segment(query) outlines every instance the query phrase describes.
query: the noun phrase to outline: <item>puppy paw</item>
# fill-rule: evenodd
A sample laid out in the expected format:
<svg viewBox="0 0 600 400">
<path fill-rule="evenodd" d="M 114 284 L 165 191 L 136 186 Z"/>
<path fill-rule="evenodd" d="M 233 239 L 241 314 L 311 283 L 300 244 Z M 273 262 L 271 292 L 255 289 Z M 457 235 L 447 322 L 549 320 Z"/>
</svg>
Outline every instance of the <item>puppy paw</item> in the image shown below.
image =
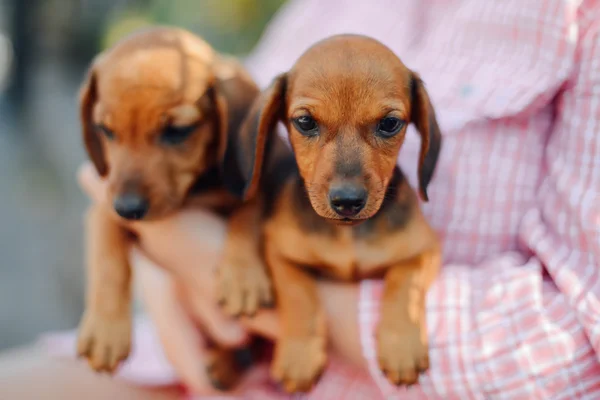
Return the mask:
<svg viewBox="0 0 600 400">
<path fill-rule="evenodd" d="M 131 327 L 132 323 L 129 315 L 117 318 L 104 318 L 92 313 L 86 313 L 84 316 L 80 325 L 77 346 L 77 352 L 79 356 L 87 359 L 91 368 L 98 372 L 105 371 L 110 373 L 114 372 L 121 361 L 125 360 L 128 356 L 130 351 L 131 335 Z"/>
<path fill-rule="evenodd" d="M 260 307 L 271 307 L 273 304 L 273 292 L 270 279 L 266 272 L 266 268 L 260 261 L 236 259 L 226 260 L 220 267 L 218 271 L 218 292 L 219 300 L 227 314 L 234 316 L 246 315 L 251 316 L 255 314 Z"/>
<path fill-rule="evenodd" d="M 396 385 L 411 385 L 418 382 L 419 374 L 426 371 L 429 367 L 428 345 L 422 337 L 421 327 L 416 324 L 408 324 L 401 330 L 381 327 L 377 333 L 377 350 L 378 360 L 380 368 L 387 377 L 389 381 Z"/>
<path fill-rule="evenodd" d="M 237 363 L 233 354 L 233 350 L 215 349 L 207 351 L 207 375 L 213 387 L 218 390 L 225 391 L 234 387 L 240 378 L 240 372 L 237 366 Z"/>
<path fill-rule="evenodd" d="M 308 392 L 318 380 L 325 366 L 327 358 L 325 344 L 325 339 L 321 337 L 308 337 L 304 338 L 284 338 L 280 339 L 276 346 L 274 359 L 271 368 L 271 374 L 276 381 L 280 382 L 288 393 L 301 392 Z"/>
</svg>

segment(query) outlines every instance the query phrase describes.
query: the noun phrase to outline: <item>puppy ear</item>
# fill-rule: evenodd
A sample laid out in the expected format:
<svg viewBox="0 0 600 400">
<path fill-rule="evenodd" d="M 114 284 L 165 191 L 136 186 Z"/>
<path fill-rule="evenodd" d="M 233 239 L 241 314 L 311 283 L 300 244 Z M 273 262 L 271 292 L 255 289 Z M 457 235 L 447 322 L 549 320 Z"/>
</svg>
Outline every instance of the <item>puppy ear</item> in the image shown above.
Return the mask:
<svg viewBox="0 0 600 400">
<path fill-rule="evenodd" d="M 100 176 L 105 176 L 108 171 L 108 166 L 105 159 L 100 139 L 95 129 L 93 119 L 93 109 L 97 99 L 96 74 L 93 65 L 88 72 L 86 77 L 80 89 L 79 95 L 80 111 L 80 118 L 82 126 L 83 139 L 87 152 L 97 171 Z"/>
<path fill-rule="evenodd" d="M 258 88 L 250 77 L 238 70 L 217 79 L 214 86 L 213 93 L 214 104 L 218 121 L 218 132 L 219 136 L 218 153 L 224 185 L 233 194 L 242 198 L 245 184 L 239 164 L 236 146 L 238 142 L 239 134 L 243 121 L 259 93 Z"/>
<path fill-rule="evenodd" d="M 418 74 L 413 73 L 411 84 L 411 120 L 415 125 L 421 136 L 421 145 L 418 169 L 419 192 L 422 200 L 428 201 L 427 187 L 431 180 L 434 173 L 441 147 L 441 135 L 434 110 L 427 92 L 421 79 Z"/>
<path fill-rule="evenodd" d="M 218 81 L 213 86 L 209 88 L 210 96 L 212 99 L 217 119 L 217 150 L 218 160 L 223 160 L 227 146 L 227 138 L 230 127 L 229 118 L 229 111 L 228 102 Z"/>
<path fill-rule="evenodd" d="M 264 160 L 268 151 L 267 147 L 270 138 L 275 132 L 277 123 L 283 119 L 285 114 L 285 96 L 287 84 L 287 74 L 281 74 L 274 79 L 270 86 L 257 97 L 243 123 L 236 141 L 232 146 L 236 153 L 237 161 L 244 186 L 241 192 L 244 199 L 252 198 L 258 189 Z"/>
</svg>

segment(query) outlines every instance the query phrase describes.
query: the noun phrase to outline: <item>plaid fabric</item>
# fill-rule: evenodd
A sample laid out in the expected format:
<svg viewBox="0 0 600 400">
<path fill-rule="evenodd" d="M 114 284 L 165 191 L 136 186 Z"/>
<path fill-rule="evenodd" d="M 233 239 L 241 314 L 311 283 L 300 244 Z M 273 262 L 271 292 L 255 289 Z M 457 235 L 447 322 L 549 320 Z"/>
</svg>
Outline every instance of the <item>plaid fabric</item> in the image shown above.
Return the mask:
<svg viewBox="0 0 600 400">
<path fill-rule="evenodd" d="M 290 68 L 297 57 L 316 41 L 336 33 L 361 33 L 377 38 L 401 56 L 404 62 L 422 75 L 437 113 L 444 137 L 442 152 L 424 212 L 444 240 L 444 268 L 427 296 L 431 368 L 418 384 L 408 389 L 390 386 L 377 367 L 373 334 L 377 321 L 382 284 L 379 280 L 362 282 L 358 316 L 364 353 L 371 374 L 353 370 L 334 359 L 312 393 L 298 397 L 319 400 L 358 399 L 600 399 L 600 55 L 600 6 L 597 0 L 402 0 L 343 1 L 339 0 L 291 0 L 276 17 L 246 64 L 263 88 L 275 75 Z M 141 320 L 136 323 L 134 353 L 121 372 L 122 378 L 148 385 L 177 381 L 147 323 Z M 263 400 L 288 398 L 271 382 L 265 365 L 254 370 L 237 398 Z M 398 161 L 415 186 L 419 136 L 410 131 Z M 73 335 L 61 339 L 71 350 Z"/>
<path fill-rule="evenodd" d="M 444 269 L 427 296 L 431 367 L 418 386 L 403 390 L 389 385 L 377 367 L 373 334 L 377 321 L 382 282 L 367 281 L 362 284 L 359 320 L 365 357 L 369 360 L 370 372 L 381 398 L 500 399 L 547 399 L 600 398 L 600 75 L 600 7 L 596 1 L 559 1 L 405 0 L 349 1 L 292 0 L 275 19 L 247 63 L 259 83 L 265 87 L 275 75 L 288 69 L 302 52 L 316 41 L 336 33 L 361 33 L 377 38 L 397 53 L 408 66 L 421 74 L 434 104 L 444 136 L 443 149 L 424 212 L 444 240 Z M 352 377 L 328 375 L 317 387 L 323 390 L 308 397 L 316 399 L 342 399 Z M 409 132 L 398 162 L 415 186 L 419 138 Z"/>
</svg>

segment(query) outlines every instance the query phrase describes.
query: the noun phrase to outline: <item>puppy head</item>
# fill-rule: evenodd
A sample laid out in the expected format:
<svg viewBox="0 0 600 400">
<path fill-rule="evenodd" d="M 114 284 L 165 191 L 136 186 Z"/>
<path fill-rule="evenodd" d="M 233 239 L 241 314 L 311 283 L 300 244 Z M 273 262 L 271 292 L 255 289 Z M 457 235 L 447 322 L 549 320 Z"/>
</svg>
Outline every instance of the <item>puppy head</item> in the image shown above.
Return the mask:
<svg viewBox="0 0 600 400">
<path fill-rule="evenodd" d="M 99 174 L 108 180 L 108 195 L 117 213 L 125 219 L 158 218 L 180 207 L 197 177 L 220 160 L 225 152 L 227 124 L 227 104 L 219 90 L 219 83 L 213 70 L 215 56 L 209 46 L 198 38 L 184 31 L 166 28 L 143 31 L 128 38 L 95 59 L 80 92 L 80 110 L 86 149 Z"/>
<path fill-rule="evenodd" d="M 279 120 L 286 125 L 301 176 L 313 208 L 321 216 L 339 223 L 357 223 L 373 216 L 379 209 L 383 201 L 397 161 L 398 153 L 403 143 L 407 125 L 413 122 L 421 135 L 421 149 L 419 163 L 419 186 L 422 199 L 428 201 L 427 187 L 434 171 L 440 147 L 441 138 L 434 111 L 424 86 L 418 75 L 410 70 L 386 47 L 373 39 L 352 35 L 341 35 L 319 42 L 302 55 L 290 71 L 276 78 L 271 87 L 262 94 L 250 115 L 243 133 L 244 144 L 250 157 L 242 165 L 247 172 L 248 181 L 247 196 L 255 192 L 260 173 L 264 148 L 268 136 Z"/>
</svg>

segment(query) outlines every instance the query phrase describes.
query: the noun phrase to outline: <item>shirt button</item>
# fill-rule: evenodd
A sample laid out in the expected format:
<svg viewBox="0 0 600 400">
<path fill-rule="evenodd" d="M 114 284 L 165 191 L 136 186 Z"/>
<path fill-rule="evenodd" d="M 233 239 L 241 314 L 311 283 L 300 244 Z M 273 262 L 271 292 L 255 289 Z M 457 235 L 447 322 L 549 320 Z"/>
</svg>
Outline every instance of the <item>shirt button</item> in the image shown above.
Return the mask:
<svg viewBox="0 0 600 400">
<path fill-rule="evenodd" d="M 473 88 L 471 85 L 467 84 L 466 84 L 462 86 L 460 90 L 460 93 L 462 97 L 467 97 L 473 92 Z"/>
</svg>

